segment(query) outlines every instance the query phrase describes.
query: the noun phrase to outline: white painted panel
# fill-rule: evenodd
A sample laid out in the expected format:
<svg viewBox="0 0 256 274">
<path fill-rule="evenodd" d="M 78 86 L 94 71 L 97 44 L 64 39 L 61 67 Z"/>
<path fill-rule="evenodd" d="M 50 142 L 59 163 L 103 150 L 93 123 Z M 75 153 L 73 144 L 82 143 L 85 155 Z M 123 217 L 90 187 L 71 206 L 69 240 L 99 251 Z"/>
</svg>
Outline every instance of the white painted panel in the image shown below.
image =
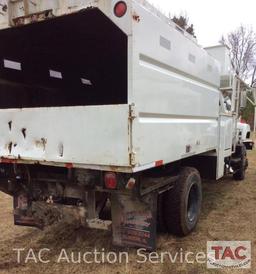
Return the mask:
<svg viewBox="0 0 256 274">
<path fill-rule="evenodd" d="M 91 80 L 85 79 L 86 78 L 81 78 L 81 80 L 82 84 L 91 86 L 92 84 Z"/>
<path fill-rule="evenodd" d="M 115 4 L 120 0 L 56 0 L 40 0 L 30 1 L 26 0 L 27 2 L 27 15 L 31 15 L 37 13 L 43 12 L 47 10 L 52 10 L 54 16 L 60 16 L 72 13 L 81 10 L 92 7 L 97 7 L 106 15 L 126 33 L 131 35 L 131 26 L 132 16 L 131 18 L 132 10 L 132 0 L 124 0 L 127 4 L 127 13 L 123 17 L 119 18 L 115 16 L 113 11 Z M 23 1 L 19 1 L 5 0 L 9 3 L 8 11 L 2 19 L 0 15 L 0 28 L 2 26 L 7 27 L 8 21 L 12 22 L 11 21 L 16 18 L 25 16 L 25 10 Z"/>
<path fill-rule="evenodd" d="M 218 121 L 215 119 L 206 119 L 183 117 L 177 117 L 173 116 L 159 117 L 155 116 L 155 117 L 140 118 L 135 121 L 133 129 L 134 133 L 133 144 L 133 148 L 136 153 L 137 164 L 140 166 L 157 161 L 162 160 L 166 163 L 168 163 L 197 154 L 217 149 L 218 143 Z M 188 146 L 190 147 L 190 152 L 186 151 Z"/>
<path fill-rule="evenodd" d="M 42 108 L 14 110 L 0 110 L 0 126 L 1 130 L 0 147 L 0 157 L 12 157 L 28 160 L 95 165 L 120 166 L 129 166 L 129 155 L 128 151 L 129 147 L 128 124 L 128 106 L 124 105 L 117 105 L 115 106 L 71 107 L 51 108 Z M 26 138 L 21 130 L 26 128 L 25 132 Z M 12 146 L 11 152 L 9 152 L 10 142 Z M 11 130 L 8 123 L 11 122 Z"/>
<path fill-rule="evenodd" d="M 219 87 L 220 81 L 220 63 L 211 56 L 201 47 L 194 41 L 186 37 L 184 34 L 177 30 L 172 26 L 168 24 L 156 15 L 150 12 L 134 1 L 134 12 L 140 16 L 140 22 L 133 21 L 134 49 L 134 56 L 136 63 L 140 54 L 150 57 L 150 58 L 184 73 L 208 83 L 213 86 Z M 163 37 L 171 43 L 171 50 L 167 50 L 160 45 L 161 37 Z M 210 65 L 212 67 L 211 71 L 207 70 Z"/>
<path fill-rule="evenodd" d="M 140 22 L 133 22 L 133 96 L 137 117 L 134 121 L 133 128 L 133 147 L 138 167 L 163 160 L 166 164 L 194 155 L 218 149 L 219 126 L 218 128 L 219 106 L 220 64 L 215 60 L 203 49 L 193 41 L 159 18 L 138 4 L 134 3 L 134 9 L 140 17 Z M 162 47 L 162 37 L 169 42 L 170 47 Z"/>
<path fill-rule="evenodd" d="M 60 79 L 62 79 L 62 73 L 58 71 L 53 70 L 49 70 L 50 77 Z"/>
<path fill-rule="evenodd" d="M 219 119 L 219 148 L 218 152 L 217 171 L 217 179 L 220 179 L 224 174 L 224 161 L 225 157 L 231 156 L 232 152 L 232 136 L 234 124 L 232 116 L 222 115 L 221 115 Z"/>
<path fill-rule="evenodd" d="M 21 63 L 19 62 L 12 61 L 10 60 L 4 59 L 4 67 L 9 69 L 18 70 L 20 71 L 22 69 L 21 67 Z"/>
</svg>

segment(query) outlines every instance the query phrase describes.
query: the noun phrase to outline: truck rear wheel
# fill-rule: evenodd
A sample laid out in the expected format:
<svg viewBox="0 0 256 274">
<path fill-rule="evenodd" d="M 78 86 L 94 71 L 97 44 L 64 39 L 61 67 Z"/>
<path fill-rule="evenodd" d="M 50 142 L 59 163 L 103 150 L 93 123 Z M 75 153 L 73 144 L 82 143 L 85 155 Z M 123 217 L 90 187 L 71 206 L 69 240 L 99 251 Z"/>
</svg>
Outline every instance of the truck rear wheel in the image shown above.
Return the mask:
<svg viewBox="0 0 256 274">
<path fill-rule="evenodd" d="M 163 204 L 164 216 L 166 227 L 168 232 L 174 234 L 178 236 L 185 236 L 192 232 L 197 225 L 201 209 L 202 197 L 202 191 L 201 180 L 199 172 L 194 168 L 184 167 L 179 174 L 179 178 L 176 183 L 175 187 L 169 191 L 165 193 Z"/>
</svg>

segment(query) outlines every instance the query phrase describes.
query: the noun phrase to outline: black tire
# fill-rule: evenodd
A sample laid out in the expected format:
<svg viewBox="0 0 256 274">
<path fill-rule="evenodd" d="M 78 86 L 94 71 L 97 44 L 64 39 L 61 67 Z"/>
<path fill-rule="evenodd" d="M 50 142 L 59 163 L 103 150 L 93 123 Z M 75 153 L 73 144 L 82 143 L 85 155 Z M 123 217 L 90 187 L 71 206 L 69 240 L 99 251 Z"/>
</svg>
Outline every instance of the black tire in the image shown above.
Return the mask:
<svg viewBox="0 0 256 274">
<path fill-rule="evenodd" d="M 176 183 L 175 187 L 169 191 L 165 193 L 164 202 L 163 200 L 164 217 L 166 225 L 167 231 L 178 236 L 185 236 L 191 233 L 195 228 L 198 222 L 201 210 L 202 198 L 202 188 L 200 174 L 195 168 L 183 167 L 179 175 L 179 178 Z"/>
<path fill-rule="evenodd" d="M 237 149 L 238 157 L 242 160 L 240 160 L 238 169 L 235 170 L 233 176 L 234 179 L 238 181 L 241 181 L 245 179 L 245 176 L 246 170 L 248 166 L 247 153 L 246 148 L 244 144 L 242 144 L 240 148 L 239 146 Z"/>
</svg>

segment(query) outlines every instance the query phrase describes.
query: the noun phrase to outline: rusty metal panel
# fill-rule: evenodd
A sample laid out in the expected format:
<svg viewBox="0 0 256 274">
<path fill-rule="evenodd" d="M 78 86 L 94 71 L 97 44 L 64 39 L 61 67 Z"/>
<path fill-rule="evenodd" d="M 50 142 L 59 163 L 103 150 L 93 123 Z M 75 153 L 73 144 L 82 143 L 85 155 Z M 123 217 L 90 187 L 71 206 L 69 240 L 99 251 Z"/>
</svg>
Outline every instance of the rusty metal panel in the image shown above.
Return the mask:
<svg viewBox="0 0 256 274">
<path fill-rule="evenodd" d="M 9 11 L 10 16 L 12 19 L 23 16 L 26 16 L 47 10 L 51 10 L 57 15 L 59 15 L 69 13 L 77 9 L 77 8 L 81 8 L 85 6 L 86 5 L 93 5 L 93 3 L 98 1 L 84 0 L 61 0 L 63 1 L 55 0 L 41 0 L 37 1 L 19 0 L 11 0 L 13 1 L 8 1 Z"/>
<path fill-rule="evenodd" d="M 133 196 L 124 195 L 118 194 L 112 194 L 111 200 L 112 218 L 113 244 L 118 246 L 143 247 L 149 250 L 154 250 L 156 247 L 156 217 L 157 201 L 157 197 L 156 193 L 151 193 L 141 200 Z"/>
<path fill-rule="evenodd" d="M 121 18 L 116 17 L 114 14 L 113 9 L 115 5 L 119 0 L 1 0 L 3 4 L 7 5 L 7 9 L 3 12 L 0 11 L 0 29 L 21 24 L 26 24 L 51 18 L 52 17 L 59 16 L 76 12 L 80 10 L 92 7 L 97 7 L 104 13 L 116 24 L 126 33 L 131 33 L 131 5 L 132 7 L 131 0 L 126 0 L 128 7 L 126 15 Z"/>
</svg>

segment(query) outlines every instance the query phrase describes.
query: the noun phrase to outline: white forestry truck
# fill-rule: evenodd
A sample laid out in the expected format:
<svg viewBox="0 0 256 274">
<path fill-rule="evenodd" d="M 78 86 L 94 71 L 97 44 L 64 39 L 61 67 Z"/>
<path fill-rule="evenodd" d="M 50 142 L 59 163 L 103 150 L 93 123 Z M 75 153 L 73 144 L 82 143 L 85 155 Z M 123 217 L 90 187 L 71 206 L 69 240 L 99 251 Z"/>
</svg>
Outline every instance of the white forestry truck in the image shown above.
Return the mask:
<svg viewBox="0 0 256 274">
<path fill-rule="evenodd" d="M 171 21 L 146 1 L 125 0 L 27 1 L 13 0 L 1 5 L 0 56 L 0 190 L 14 197 L 14 214 L 15 224 L 42 228 L 49 223 L 42 213 L 46 209 L 59 210 L 64 207 L 75 211 L 83 224 L 90 228 L 112 229 L 114 244 L 120 246 L 145 247 L 150 250 L 155 248 L 157 227 L 180 236 L 185 236 L 195 229 L 200 215 L 202 196 L 201 178 L 217 180 L 231 173 L 235 180 L 243 180 L 248 163 L 244 144 L 237 124 L 248 86 L 236 76 L 231 67 L 228 49 L 224 45 L 204 49 L 196 43 L 196 39 Z M 102 213 L 106 205 L 111 206 L 111 220 L 107 220 Z"/>
</svg>

